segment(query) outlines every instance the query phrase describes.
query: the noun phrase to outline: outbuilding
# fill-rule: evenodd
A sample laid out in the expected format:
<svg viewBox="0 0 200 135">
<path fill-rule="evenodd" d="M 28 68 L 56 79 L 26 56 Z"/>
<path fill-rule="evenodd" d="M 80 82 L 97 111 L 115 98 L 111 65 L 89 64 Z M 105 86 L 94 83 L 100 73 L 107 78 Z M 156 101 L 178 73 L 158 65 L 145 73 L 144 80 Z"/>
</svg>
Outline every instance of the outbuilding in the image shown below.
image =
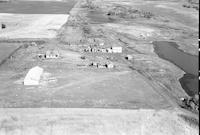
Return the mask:
<svg viewBox="0 0 200 135">
<path fill-rule="evenodd" d="M 2 23 L 1 25 L 1 29 L 5 29 L 6 27 L 6 25 Z"/>
<path fill-rule="evenodd" d="M 114 51 L 110 48 L 107 48 L 106 51 L 108 53 L 112 53 Z"/>
<path fill-rule="evenodd" d="M 115 67 L 114 66 L 112 63 L 108 63 L 110 64 L 106 64 L 106 67 L 110 69 Z"/>
<path fill-rule="evenodd" d="M 133 58 L 133 56 L 131 55 L 127 55 L 125 58 L 125 59 L 130 60 L 134 59 Z"/>
<path fill-rule="evenodd" d="M 122 53 L 122 47 L 111 47 L 113 53 Z"/>
</svg>

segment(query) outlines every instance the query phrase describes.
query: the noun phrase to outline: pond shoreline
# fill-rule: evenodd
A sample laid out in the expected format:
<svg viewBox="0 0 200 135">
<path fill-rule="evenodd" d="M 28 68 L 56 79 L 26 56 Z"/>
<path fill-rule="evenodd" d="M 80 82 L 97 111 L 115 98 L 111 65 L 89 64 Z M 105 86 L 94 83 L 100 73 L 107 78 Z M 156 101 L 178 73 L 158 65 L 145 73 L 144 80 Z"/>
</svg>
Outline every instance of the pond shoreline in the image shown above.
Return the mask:
<svg viewBox="0 0 200 135">
<path fill-rule="evenodd" d="M 0 5 L 0 13 L 4 13 L 21 14 L 69 14 L 70 10 L 72 9 L 76 2 L 75 0 L 61 1 L 39 1 L 35 0 L 31 1 L 24 1 L 18 0 L 20 1 L 16 1 L 2 2 Z"/>
<path fill-rule="evenodd" d="M 153 43 L 154 51 L 159 57 L 168 61 L 172 63 L 178 67 L 186 73 L 179 79 L 179 81 L 182 87 L 189 96 L 194 96 L 194 94 L 198 94 L 198 61 L 197 63 L 193 63 L 197 61 L 195 60 L 198 59 L 198 56 L 187 53 L 180 49 L 178 45 L 174 42 L 162 41 L 154 41 Z M 172 49 L 177 50 L 173 52 Z M 177 53 L 178 54 L 173 54 L 173 53 Z M 180 62 L 182 61 L 183 63 Z"/>
</svg>

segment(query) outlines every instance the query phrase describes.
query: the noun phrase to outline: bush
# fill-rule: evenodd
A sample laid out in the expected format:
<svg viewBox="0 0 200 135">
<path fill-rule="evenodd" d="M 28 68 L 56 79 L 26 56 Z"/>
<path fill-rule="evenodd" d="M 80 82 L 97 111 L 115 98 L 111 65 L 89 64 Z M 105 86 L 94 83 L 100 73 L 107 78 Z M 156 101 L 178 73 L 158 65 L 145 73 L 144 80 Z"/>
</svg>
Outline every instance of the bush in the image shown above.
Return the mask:
<svg viewBox="0 0 200 135">
<path fill-rule="evenodd" d="M 191 126 L 198 127 L 199 125 L 199 120 L 193 117 L 188 116 L 186 115 L 180 114 L 179 117 L 180 117 Z"/>
</svg>

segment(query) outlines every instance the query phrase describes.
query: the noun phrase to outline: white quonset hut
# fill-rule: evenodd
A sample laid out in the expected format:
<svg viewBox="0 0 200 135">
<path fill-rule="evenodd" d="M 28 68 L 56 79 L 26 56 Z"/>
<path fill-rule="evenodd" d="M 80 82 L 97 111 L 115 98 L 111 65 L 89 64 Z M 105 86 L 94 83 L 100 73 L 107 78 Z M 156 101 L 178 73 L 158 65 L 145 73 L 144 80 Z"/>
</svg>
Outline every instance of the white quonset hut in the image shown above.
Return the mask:
<svg viewBox="0 0 200 135">
<path fill-rule="evenodd" d="M 113 53 L 122 53 L 122 47 L 111 47 Z"/>
</svg>

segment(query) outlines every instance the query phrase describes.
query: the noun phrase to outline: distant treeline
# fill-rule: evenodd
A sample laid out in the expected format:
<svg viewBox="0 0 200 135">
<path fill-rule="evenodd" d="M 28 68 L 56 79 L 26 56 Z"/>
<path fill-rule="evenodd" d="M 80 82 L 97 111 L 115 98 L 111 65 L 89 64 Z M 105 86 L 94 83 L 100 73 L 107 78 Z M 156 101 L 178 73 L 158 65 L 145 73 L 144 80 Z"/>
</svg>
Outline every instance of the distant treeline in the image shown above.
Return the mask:
<svg viewBox="0 0 200 135">
<path fill-rule="evenodd" d="M 11 1 L 9 0 L 0 0 L 0 3 L 7 2 Z"/>
</svg>

